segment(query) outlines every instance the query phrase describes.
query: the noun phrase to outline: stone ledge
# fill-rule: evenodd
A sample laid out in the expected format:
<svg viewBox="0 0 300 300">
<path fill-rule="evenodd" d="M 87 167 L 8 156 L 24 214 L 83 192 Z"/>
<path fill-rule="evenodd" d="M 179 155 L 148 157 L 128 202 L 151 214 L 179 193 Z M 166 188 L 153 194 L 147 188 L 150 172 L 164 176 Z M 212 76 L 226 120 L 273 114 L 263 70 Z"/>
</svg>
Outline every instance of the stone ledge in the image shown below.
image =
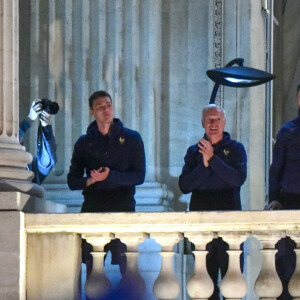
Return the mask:
<svg viewBox="0 0 300 300">
<path fill-rule="evenodd" d="M 61 214 L 25 214 L 26 228 L 27 232 L 63 232 L 92 233 L 94 234 L 106 232 L 136 232 L 136 231 L 149 233 L 160 232 L 222 232 L 226 231 L 245 232 L 257 232 L 266 231 L 270 233 L 277 231 L 298 231 L 300 227 L 300 211 L 294 210 L 278 211 L 225 211 L 203 212 L 162 212 L 132 213 L 83 213 Z"/>
</svg>

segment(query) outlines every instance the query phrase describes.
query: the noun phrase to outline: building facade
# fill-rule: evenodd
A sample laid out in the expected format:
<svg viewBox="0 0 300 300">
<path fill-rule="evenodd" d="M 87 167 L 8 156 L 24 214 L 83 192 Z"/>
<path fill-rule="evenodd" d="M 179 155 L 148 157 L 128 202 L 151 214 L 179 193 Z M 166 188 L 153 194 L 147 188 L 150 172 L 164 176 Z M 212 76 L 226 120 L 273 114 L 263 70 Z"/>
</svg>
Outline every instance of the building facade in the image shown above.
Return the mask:
<svg viewBox="0 0 300 300">
<path fill-rule="evenodd" d="M 36 151 L 36 127 L 32 128 L 25 142 L 26 148 L 20 145 L 18 139 L 18 124 L 28 113 L 32 99 L 47 98 L 59 103 L 61 111 L 51 120 L 58 145 L 58 162 L 43 186 L 45 190 L 45 199 L 67 206 L 69 212 L 77 212 L 83 199 L 81 193 L 69 191 L 66 180 L 74 144 L 78 137 L 84 133 L 91 120 L 88 113 L 88 97 L 95 90 L 106 89 L 112 96 L 116 114 L 128 127 L 139 131 L 144 139 L 147 161 L 147 173 L 145 183 L 137 189 L 137 210 L 143 212 L 187 211 L 189 196 L 183 196 L 178 189 L 178 180 L 187 146 L 197 142 L 202 135 L 201 114 L 202 107 L 208 103 L 214 84 L 206 75 L 206 70 L 221 67 L 234 58 L 241 57 L 245 59 L 245 65 L 263 70 L 272 70 L 277 77 L 272 84 L 245 89 L 221 88 L 217 96 L 217 103 L 224 107 L 227 112 L 226 130 L 236 139 L 244 144 L 248 155 L 248 178 L 242 189 L 242 204 L 244 210 L 263 210 L 267 196 L 266 186 L 271 139 L 284 121 L 293 118 L 295 114 L 294 92 L 300 77 L 299 36 L 298 31 L 300 6 L 299 1 L 221 0 L 205 1 L 185 0 L 55 0 L 1 0 L 1 52 L 0 141 L 0 176 L 3 249 L 1 254 L 3 259 L 11 252 L 13 257 L 6 260 L 12 270 L 6 282 L 6 272 L 0 274 L 6 289 L 12 299 L 26 299 L 20 287 L 25 286 L 26 246 L 23 223 L 23 215 L 19 213 L 31 195 L 42 199 L 44 193 L 43 189 L 31 183 L 32 173 L 25 168 Z M 19 281 L 17 291 L 11 287 L 14 280 Z M 248 274 L 254 274 L 257 267 L 255 263 L 253 269 L 247 269 Z M 78 245 L 78 236 L 67 245 Z M 61 206 L 52 207 L 48 210 L 61 210 Z M 257 245 L 249 243 L 248 252 Z M 249 254 L 248 265 L 254 264 Z"/>
</svg>

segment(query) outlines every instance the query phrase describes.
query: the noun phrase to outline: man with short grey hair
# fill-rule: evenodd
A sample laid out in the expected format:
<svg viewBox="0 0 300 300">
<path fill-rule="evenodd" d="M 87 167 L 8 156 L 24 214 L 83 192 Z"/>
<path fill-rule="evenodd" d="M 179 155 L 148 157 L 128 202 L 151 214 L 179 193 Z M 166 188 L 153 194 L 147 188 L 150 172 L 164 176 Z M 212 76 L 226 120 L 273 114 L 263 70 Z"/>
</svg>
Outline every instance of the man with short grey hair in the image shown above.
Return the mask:
<svg viewBox="0 0 300 300">
<path fill-rule="evenodd" d="M 185 163 L 179 178 L 179 187 L 183 193 L 192 193 L 190 203 L 190 211 L 238 210 L 241 210 L 240 189 L 246 178 L 247 170 L 247 159 L 245 150 L 242 144 L 231 139 L 230 134 L 224 131 L 226 121 L 224 109 L 214 104 L 211 104 L 203 108 L 202 117 L 202 125 L 205 131 L 204 137 L 196 144 L 189 147 L 184 159 Z M 221 271 L 222 278 L 225 274 L 228 266 L 228 256 L 226 252 L 228 245 L 220 238 L 214 240 L 207 245 L 207 249 L 209 252 L 207 256 L 207 266 L 208 272 L 215 284 L 215 289 L 211 299 L 220 299 L 217 285 L 219 268 Z"/>
</svg>

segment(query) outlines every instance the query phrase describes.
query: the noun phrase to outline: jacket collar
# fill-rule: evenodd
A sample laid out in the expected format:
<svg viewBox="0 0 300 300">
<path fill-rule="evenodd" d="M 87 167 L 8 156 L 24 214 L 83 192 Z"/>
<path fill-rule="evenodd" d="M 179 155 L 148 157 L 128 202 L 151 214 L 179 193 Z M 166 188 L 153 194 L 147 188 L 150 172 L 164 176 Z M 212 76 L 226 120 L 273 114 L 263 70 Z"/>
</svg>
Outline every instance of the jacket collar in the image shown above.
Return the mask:
<svg viewBox="0 0 300 300">
<path fill-rule="evenodd" d="M 218 143 L 213 145 L 214 148 L 216 148 L 231 140 L 231 137 L 229 133 L 227 132 L 223 132 L 223 137 Z M 205 135 L 204 133 L 204 138 L 207 139 L 206 133 Z"/>
<path fill-rule="evenodd" d="M 106 135 L 108 138 L 112 138 L 117 135 L 118 135 L 122 128 L 123 128 L 123 124 L 119 119 L 115 118 L 114 118 L 108 134 Z M 104 136 L 98 129 L 98 127 L 96 121 L 94 121 L 88 126 L 87 131 L 87 135 L 93 137 L 93 138 L 100 137 L 104 137 Z"/>
</svg>

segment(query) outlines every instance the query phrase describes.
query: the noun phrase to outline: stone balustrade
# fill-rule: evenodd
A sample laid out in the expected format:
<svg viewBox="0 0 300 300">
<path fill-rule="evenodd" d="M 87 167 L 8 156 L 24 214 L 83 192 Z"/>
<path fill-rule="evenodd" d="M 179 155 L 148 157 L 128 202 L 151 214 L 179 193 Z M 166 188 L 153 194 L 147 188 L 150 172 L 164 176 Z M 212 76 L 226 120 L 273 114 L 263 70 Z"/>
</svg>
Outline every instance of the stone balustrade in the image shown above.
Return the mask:
<svg viewBox="0 0 300 300">
<path fill-rule="evenodd" d="M 93 245 L 93 253 L 94 263 L 92 272 L 86 281 L 85 292 L 93 299 L 101 299 L 101 295 L 111 291 L 111 284 L 104 271 L 103 260 L 105 255 L 104 247 L 111 239 L 118 238 L 127 245 L 127 270 L 121 282 L 125 290 L 136 295 L 136 299 L 143 299 L 142 295 L 145 290 L 145 283 L 143 277 L 139 273 L 138 257 L 139 255 L 138 246 L 150 237 L 161 247 L 161 269 L 153 285 L 153 292 L 157 299 L 190 299 L 181 297 L 184 288 L 191 299 L 208 299 L 213 292 L 213 284 L 206 270 L 206 244 L 216 237 L 222 237 L 229 245 L 229 264 L 227 272 L 220 284 L 220 292 L 228 299 L 241 299 L 250 293 L 256 294 L 257 299 L 275 299 L 281 294 L 282 286 L 275 268 L 275 245 L 279 239 L 288 235 L 296 242 L 297 267 L 294 274 L 290 281 L 289 290 L 295 299 L 300 299 L 300 282 L 299 241 L 300 211 L 233 211 L 231 212 L 205 212 L 139 213 L 67 214 L 24 214 L 24 218 L 27 244 L 27 300 L 44 299 L 80 299 L 79 283 L 81 264 L 81 237 Z M 247 286 L 247 281 L 240 269 L 240 245 L 247 240 L 254 237 L 261 243 L 261 252 L 254 255 L 262 260 L 260 273 L 257 275 L 254 286 Z M 188 278 L 184 287 L 175 275 L 173 267 L 173 255 L 178 251 L 178 247 L 173 247 L 185 237 L 195 245 L 194 257 L 195 261 L 194 274 Z"/>
</svg>

